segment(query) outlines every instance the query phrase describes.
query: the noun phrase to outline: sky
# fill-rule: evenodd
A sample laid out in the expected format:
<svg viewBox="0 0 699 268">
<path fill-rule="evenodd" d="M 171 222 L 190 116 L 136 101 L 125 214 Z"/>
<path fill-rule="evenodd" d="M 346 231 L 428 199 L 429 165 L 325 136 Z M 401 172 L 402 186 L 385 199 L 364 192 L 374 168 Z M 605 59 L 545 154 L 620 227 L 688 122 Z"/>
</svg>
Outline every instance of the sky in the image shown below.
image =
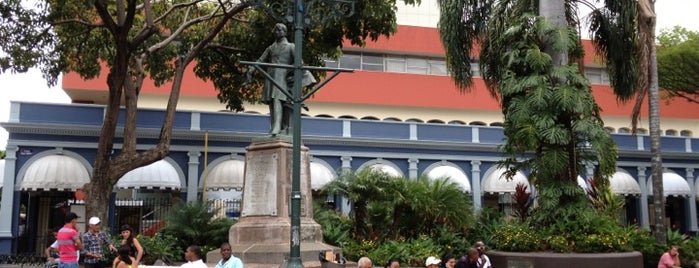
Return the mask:
<svg viewBox="0 0 699 268">
<path fill-rule="evenodd" d="M 40 71 L 35 69 L 31 69 L 27 73 L 17 74 L 10 74 L 8 73 L 0 74 L 0 122 L 5 122 L 9 121 L 10 101 L 17 101 L 46 102 L 55 103 L 70 103 L 70 99 L 62 90 L 60 86 L 60 78 L 58 85 L 53 87 L 48 87 L 46 80 L 42 78 Z M 693 31 L 699 31 L 699 19 L 696 18 L 696 11 L 699 10 L 699 0 L 657 0 L 655 6 L 657 17 L 656 30 L 670 29 L 677 25 L 681 26 Z M 0 127 L 0 150 L 4 150 L 6 146 L 8 137 L 8 133 Z"/>
</svg>

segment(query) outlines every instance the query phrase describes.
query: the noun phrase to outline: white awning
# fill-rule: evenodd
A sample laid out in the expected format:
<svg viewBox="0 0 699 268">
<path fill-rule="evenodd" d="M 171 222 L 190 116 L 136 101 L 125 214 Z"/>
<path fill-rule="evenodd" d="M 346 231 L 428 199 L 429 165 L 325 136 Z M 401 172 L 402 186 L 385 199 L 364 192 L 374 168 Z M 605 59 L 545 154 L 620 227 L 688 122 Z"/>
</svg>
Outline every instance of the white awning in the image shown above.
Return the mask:
<svg viewBox="0 0 699 268">
<path fill-rule="evenodd" d="M 640 185 L 638 183 L 631 175 L 623 171 L 616 171 L 609 180 L 611 190 L 616 194 L 625 195 L 640 195 L 641 193 Z"/>
<path fill-rule="evenodd" d="M 375 171 L 382 172 L 383 172 L 390 176 L 395 177 L 403 177 L 402 173 L 394 168 L 388 165 L 382 164 L 375 164 L 368 167 Z"/>
<path fill-rule="evenodd" d="M 434 168 L 428 172 L 427 177 L 431 179 L 448 178 L 451 182 L 455 183 L 460 186 L 458 187 L 465 192 L 471 192 L 471 188 L 470 183 L 468 178 L 462 171 L 455 167 L 451 166 L 444 165 L 440 166 Z"/>
<path fill-rule="evenodd" d="M 242 190 L 244 183 L 244 173 L 245 163 L 243 160 L 231 159 L 222 162 L 216 165 L 208 172 L 205 186 L 207 190 L 229 190 L 233 189 L 238 190 Z"/>
<path fill-rule="evenodd" d="M 78 160 L 72 157 L 64 155 L 47 155 L 30 164 L 25 173 L 20 186 L 20 190 L 30 190 L 30 191 L 55 189 L 60 190 L 75 190 L 83 188 L 84 185 L 90 181 L 90 176 L 86 167 Z"/>
<path fill-rule="evenodd" d="M 177 171 L 171 164 L 164 160 L 160 160 L 149 165 L 135 169 L 127 173 L 119 179 L 115 186 L 116 188 L 123 189 L 137 189 L 141 188 L 150 189 L 181 189 L 181 184 L 180 179 Z"/>
<path fill-rule="evenodd" d="M 577 182 L 580 187 L 585 191 L 587 191 L 588 187 L 586 180 L 581 177 L 582 176 L 577 176 Z"/>
<path fill-rule="evenodd" d="M 318 190 L 336 178 L 335 172 L 334 172 L 325 166 L 319 163 L 311 162 L 310 165 L 311 188 L 314 190 Z"/>
<path fill-rule="evenodd" d="M 670 172 L 663 172 L 663 196 L 687 196 L 691 195 L 691 190 L 688 183 L 684 178 L 677 174 Z M 650 176 L 648 182 L 648 190 L 649 196 L 653 195 L 652 180 L 652 176 Z"/>
<path fill-rule="evenodd" d="M 526 177 L 519 171 L 513 176 L 512 180 L 508 180 L 502 175 L 505 171 L 504 167 L 495 170 L 486 177 L 483 181 L 482 189 L 484 193 L 509 193 L 514 194 L 516 190 L 516 186 L 519 184 L 523 184 L 527 186 L 527 192 L 531 192 L 531 186 L 528 181 Z"/>
</svg>

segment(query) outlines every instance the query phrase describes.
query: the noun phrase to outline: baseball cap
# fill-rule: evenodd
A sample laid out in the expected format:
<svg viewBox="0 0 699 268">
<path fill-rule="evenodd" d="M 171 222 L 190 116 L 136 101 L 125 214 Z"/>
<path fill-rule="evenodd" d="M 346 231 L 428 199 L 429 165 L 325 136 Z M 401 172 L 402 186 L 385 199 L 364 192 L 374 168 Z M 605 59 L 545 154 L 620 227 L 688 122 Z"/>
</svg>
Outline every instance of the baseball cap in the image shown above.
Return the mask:
<svg viewBox="0 0 699 268">
<path fill-rule="evenodd" d="M 75 219 L 79 218 L 79 217 L 76 213 L 72 212 L 70 212 L 66 214 L 65 218 L 65 222 L 67 223 Z"/>
<path fill-rule="evenodd" d="M 441 260 L 433 256 L 429 256 L 431 257 L 428 257 L 425 263 L 425 266 L 427 266 L 439 264 L 441 263 Z"/>
<path fill-rule="evenodd" d="M 97 217 L 91 217 L 88 222 L 88 224 L 92 225 L 96 225 L 100 223 L 102 221 Z"/>
</svg>

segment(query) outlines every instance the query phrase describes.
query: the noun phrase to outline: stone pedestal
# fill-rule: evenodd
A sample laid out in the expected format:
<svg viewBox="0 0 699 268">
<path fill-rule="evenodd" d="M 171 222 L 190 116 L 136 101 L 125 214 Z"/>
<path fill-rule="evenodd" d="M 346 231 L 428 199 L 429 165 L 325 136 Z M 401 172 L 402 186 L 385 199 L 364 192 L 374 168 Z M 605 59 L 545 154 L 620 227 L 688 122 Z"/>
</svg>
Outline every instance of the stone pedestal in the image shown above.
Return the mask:
<svg viewBox="0 0 699 268">
<path fill-rule="evenodd" d="M 234 256 L 241 258 L 245 265 L 252 264 L 270 267 L 277 267 L 289 258 L 290 249 L 291 221 L 290 197 L 292 185 L 291 177 L 292 171 L 292 145 L 289 141 L 279 138 L 254 142 L 247 148 L 242 207 L 241 214 L 238 223 L 232 226 L 229 232 L 229 240 Z M 321 227 L 313 219 L 313 211 L 310 181 L 310 167 L 307 147 L 302 146 L 301 151 L 300 189 L 302 194 L 301 207 L 301 257 L 305 266 L 310 267 L 315 266 L 320 267 L 318 260 L 319 252 L 328 251 L 339 252 L 339 249 L 322 243 Z M 207 263 L 214 263 L 220 259 L 220 255 L 217 251 L 207 255 Z"/>
</svg>

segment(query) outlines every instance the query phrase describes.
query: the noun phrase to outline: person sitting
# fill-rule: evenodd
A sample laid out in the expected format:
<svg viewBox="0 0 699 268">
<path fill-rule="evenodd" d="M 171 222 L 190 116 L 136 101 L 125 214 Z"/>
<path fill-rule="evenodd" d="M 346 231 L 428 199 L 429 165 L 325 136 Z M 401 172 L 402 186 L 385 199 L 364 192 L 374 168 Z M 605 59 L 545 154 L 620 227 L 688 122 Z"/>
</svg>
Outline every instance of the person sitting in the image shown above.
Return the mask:
<svg viewBox="0 0 699 268">
<path fill-rule="evenodd" d="M 114 260 L 112 266 L 112 268 L 138 268 L 138 263 L 137 263 L 135 258 L 131 256 L 132 249 L 130 246 L 126 245 L 122 245 L 118 248 L 117 252 L 117 256 Z"/>
</svg>

